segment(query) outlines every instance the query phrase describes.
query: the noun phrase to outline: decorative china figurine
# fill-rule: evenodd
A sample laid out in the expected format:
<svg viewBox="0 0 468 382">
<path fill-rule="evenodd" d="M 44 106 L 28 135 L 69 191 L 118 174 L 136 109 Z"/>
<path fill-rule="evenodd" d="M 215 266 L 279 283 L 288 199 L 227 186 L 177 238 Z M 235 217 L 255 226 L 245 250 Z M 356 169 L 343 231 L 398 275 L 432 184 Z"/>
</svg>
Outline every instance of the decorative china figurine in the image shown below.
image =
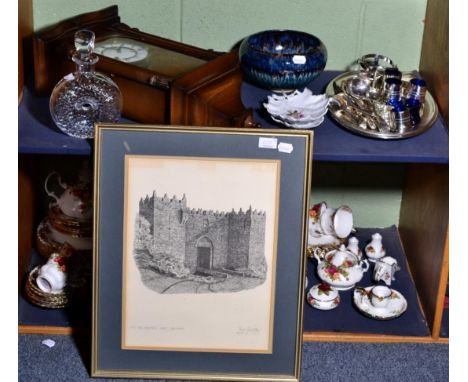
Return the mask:
<svg viewBox="0 0 468 382">
<path fill-rule="evenodd" d="M 37 285 L 43 292 L 48 293 L 57 294 L 62 292 L 66 284 L 67 276 L 66 261 L 65 257 L 57 253 L 53 253 L 50 257 L 46 264 L 40 267 L 36 280 Z"/>
<path fill-rule="evenodd" d="M 299 129 L 307 129 L 315 127 L 319 125 L 324 121 L 324 117 L 328 110 L 329 99 L 325 94 L 319 95 L 313 95 L 311 90 L 305 88 L 303 92 L 296 90 L 291 94 L 274 94 L 267 96 L 268 102 L 262 104 L 270 115 L 273 120 L 288 127 Z"/>
<path fill-rule="evenodd" d="M 372 235 L 372 239 L 370 243 L 366 245 L 365 250 L 365 252 L 367 256 L 371 262 L 375 262 L 379 259 L 385 256 L 386 252 L 382 243 L 382 237 L 379 233 L 375 233 Z"/>
<path fill-rule="evenodd" d="M 362 252 L 359 248 L 358 243 L 359 245 L 359 240 L 355 237 L 354 236 L 349 238 L 348 243 L 347 249 L 349 250 L 357 256 L 358 256 L 359 259 L 362 259 Z"/>
<path fill-rule="evenodd" d="M 353 288 L 355 284 L 361 280 L 364 274 L 369 269 L 369 264 L 367 260 L 360 260 L 355 254 L 350 251 L 342 244 L 339 249 L 332 250 L 325 255 L 323 259 L 317 255 L 314 256 L 318 262 L 317 271 L 319 278 L 338 290 L 347 290 Z"/>
<path fill-rule="evenodd" d="M 364 288 L 355 288 L 353 295 L 353 301 L 359 311 L 368 317 L 379 320 L 387 320 L 394 319 L 402 315 L 406 310 L 408 305 L 406 300 L 403 295 L 399 292 L 386 286 L 371 286 Z"/>
<path fill-rule="evenodd" d="M 240 67 L 247 79 L 256 85 L 269 90 L 278 91 L 301 89 L 322 73 L 327 61 L 327 49 L 320 39 L 313 35 L 298 31 L 288 30 L 267 30 L 249 36 L 242 41 L 239 50 Z"/>
<path fill-rule="evenodd" d="M 375 265 L 373 274 L 373 278 L 376 282 L 381 280 L 385 282 L 386 285 L 390 286 L 392 281 L 395 280 L 394 275 L 396 271 L 401 270 L 400 269 L 395 258 L 389 256 L 385 256 L 375 262 Z"/>
<path fill-rule="evenodd" d="M 94 122 L 115 122 L 119 119 L 122 107 L 122 95 L 117 85 L 109 78 L 100 73 L 94 71 L 94 67 L 98 60 L 98 56 L 93 52 L 95 37 L 94 32 L 87 30 L 81 30 L 75 33 L 75 46 L 76 50 L 72 58 L 77 67 L 77 71 L 67 75 L 56 85 L 51 94 L 49 106 L 52 118 L 56 125 L 66 134 L 78 138 L 94 138 Z"/>
<path fill-rule="evenodd" d="M 322 310 L 330 310 L 335 308 L 339 305 L 340 301 L 340 297 L 338 291 L 333 288 L 328 284 L 323 283 L 312 286 L 307 294 L 307 301 L 309 305 L 317 309 Z"/>
</svg>

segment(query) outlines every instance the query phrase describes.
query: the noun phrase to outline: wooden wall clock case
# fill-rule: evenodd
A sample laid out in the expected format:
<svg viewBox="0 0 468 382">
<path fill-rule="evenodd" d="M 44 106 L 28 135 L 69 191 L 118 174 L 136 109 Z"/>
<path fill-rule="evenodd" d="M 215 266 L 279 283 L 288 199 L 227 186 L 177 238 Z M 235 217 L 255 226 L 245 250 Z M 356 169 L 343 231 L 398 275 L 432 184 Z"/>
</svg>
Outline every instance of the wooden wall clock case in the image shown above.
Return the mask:
<svg viewBox="0 0 468 382">
<path fill-rule="evenodd" d="M 49 95 L 57 82 L 65 75 L 75 70 L 75 65 L 70 58 L 74 50 L 74 33 L 80 29 L 88 29 L 94 31 L 96 38 L 96 53 L 100 53 L 100 59 L 96 66 L 96 70 L 110 76 L 117 84 L 123 93 L 123 116 L 140 123 L 169 123 L 169 92 L 172 82 L 179 77 L 194 69 L 202 66 L 220 55 L 220 53 L 196 47 L 144 33 L 121 22 L 116 5 L 101 10 L 84 14 L 68 19 L 35 34 L 34 39 L 34 60 L 35 90 L 40 95 Z M 105 47 L 111 48 L 118 41 L 126 45 L 126 49 L 135 49 L 142 53 L 140 60 L 123 62 L 102 55 Z"/>
</svg>

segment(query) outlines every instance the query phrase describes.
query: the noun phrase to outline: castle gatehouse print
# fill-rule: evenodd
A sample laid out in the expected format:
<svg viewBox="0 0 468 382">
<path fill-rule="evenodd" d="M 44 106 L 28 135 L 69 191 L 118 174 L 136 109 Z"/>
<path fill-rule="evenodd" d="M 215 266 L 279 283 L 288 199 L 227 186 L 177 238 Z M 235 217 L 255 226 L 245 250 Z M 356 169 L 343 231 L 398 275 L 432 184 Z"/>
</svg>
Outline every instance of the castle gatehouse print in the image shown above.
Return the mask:
<svg viewBox="0 0 468 382">
<path fill-rule="evenodd" d="M 267 270 L 265 255 L 265 211 L 258 211 L 250 205 L 247 210 L 216 211 L 191 208 L 186 194 L 179 198 L 175 195 L 170 198 L 166 194 L 159 197 L 155 189 L 152 194 L 140 197 L 138 213 L 135 222 L 134 257 L 141 275 L 142 281 L 146 287 L 159 293 L 203 293 L 236 292 L 256 287 L 265 281 Z"/>
<path fill-rule="evenodd" d="M 122 275 L 122 349 L 247 352 L 252 353 L 272 353 L 276 283 L 281 160 L 273 159 L 138 155 L 126 154 L 125 159 L 123 260 Z M 130 143 L 127 150 L 133 149 Z"/>
</svg>

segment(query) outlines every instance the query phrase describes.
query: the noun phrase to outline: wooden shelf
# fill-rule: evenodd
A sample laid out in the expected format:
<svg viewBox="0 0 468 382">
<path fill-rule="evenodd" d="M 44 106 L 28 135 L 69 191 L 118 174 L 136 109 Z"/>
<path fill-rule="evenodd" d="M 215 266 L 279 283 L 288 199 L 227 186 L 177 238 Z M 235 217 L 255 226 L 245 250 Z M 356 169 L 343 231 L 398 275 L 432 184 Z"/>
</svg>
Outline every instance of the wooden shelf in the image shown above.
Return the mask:
<svg viewBox="0 0 468 382">
<path fill-rule="evenodd" d="M 368 318 L 357 311 L 352 302 L 352 296 L 353 290 L 340 292 L 341 300 L 339 307 L 331 311 L 320 311 L 310 307 L 306 302 L 304 308 L 304 341 L 311 341 L 329 340 L 342 341 L 409 342 L 432 342 L 430 332 L 418 299 L 418 295 L 411 276 L 396 225 L 385 229 L 368 228 L 358 229 L 356 235 L 360 241 L 361 249 L 369 239 L 372 233 L 378 232 L 382 234 L 388 255 L 396 258 L 401 268 L 396 274 L 396 279 L 391 287 L 401 292 L 408 301 L 408 309 L 402 316 L 396 319 L 387 321 L 379 321 Z M 74 331 L 89 331 L 91 320 L 91 298 L 86 299 L 67 309 L 47 309 L 38 307 L 27 301 L 20 293 L 19 300 L 19 317 L 20 333 L 70 334 Z M 310 287 L 319 281 L 315 273 L 316 265 L 316 260 L 308 260 L 308 279 Z M 358 286 L 370 286 L 373 264 Z M 43 262 L 42 258 L 33 250 L 31 268 Z"/>
<path fill-rule="evenodd" d="M 49 97 L 37 97 L 32 91 L 25 87 L 23 93 L 23 98 L 18 110 L 18 150 L 19 154 L 53 154 L 76 155 L 90 155 L 92 150 L 93 140 L 80 139 L 68 136 L 61 132 L 55 125 L 50 115 L 49 108 Z M 123 118 L 118 122 L 125 123 L 131 123 L 128 119 Z"/>
<path fill-rule="evenodd" d="M 404 255 L 404 246 L 414 277 L 414 284 L 409 272 L 397 271 L 394 287 L 402 292 L 411 301 L 407 312 L 400 318 L 386 322 L 375 322 L 354 312 L 346 291 L 340 306 L 333 312 L 319 312 L 305 304 L 304 337 L 306 341 L 399 342 L 448 342 L 448 309 L 442 309 L 444 290 L 448 275 L 448 168 L 449 158 L 448 129 L 440 116 L 434 126 L 422 135 L 404 140 L 388 141 L 372 139 L 350 133 L 326 116 L 324 123 L 315 129 L 314 160 L 339 162 L 381 162 L 406 163 L 407 175 L 403 193 L 398 228 L 391 226 L 392 233 L 383 237 L 395 251 L 387 254 L 399 258 L 400 266 L 408 263 L 397 256 Z M 190 125 L 220 126 L 222 121 L 229 123 L 243 113 L 243 107 L 254 109 L 254 118 L 266 127 L 277 127 L 268 122 L 258 110 L 261 102 L 266 96 L 265 92 L 241 81 L 236 51 L 211 61 L 205 68 L 174 82 L 177 86 L 171 95 L 171 121 L 191 121 Z M 55 127 L 49 113 L 49 97 L 37 97 L 25 87 L 19 109 L 18 154 L 42 154 L 91 155 L 93 142 L 66 136 Z M 428 0 L 420 67 L 420 71 L 448 124 L 448 2 L 440 0 Z M 90 302 L 74 311 L 41 309 L 28 303 L 19 293 L 19 316 L 20 332 L 67 333 L 78 328 L 89 329 Z M 35 155 L 20 155 L 19 167 L 20 193 L 20 246 L 19 253 L 20 271 L 27 267 L 34 224 L 35 201 L 37 194 L 34 188 L 36 172 Z M 325 72 L 310 85 L 314 93 L 324 93 L 325 85 L 340 72 Z M 365 239 L 370 231 L 360 230 Z M 366 285 L 370 270 L 362 282 Z M 309 261 L 309 273 L 314 268 Z M 122 118 L 123 124 L 132 122 Z M 329 319 L 333 314 L 336 319 Z"/>
<path fill-rule="evenodd" d="M 383 140 L 370 138 L 355 134 L 340 126 L 327 114 L 323 123 L 314 129 L 314 161 L 327 161 L 378 162 L 417 163 L 449 163 L 449 141 L 448 132 L 442 118 L 440 116 L 432 127 L 424 133 L 415 137 L 399 140 Z M 266 116 L 261 106 L 266 100 L 269 92 L 242 81 L 241 90 L 242 104 L 247 108 L 253 108 L 253 120 L 266 128 L 276 128 L 280 126 Z M 342 72 L 336 71 L 325 71 L 308 86 L 314 94 L 323 94 L 328 83 Z"/>
<path fill-rule="evenodd" d="M 392 256 L 397 260 L 401 270 L 396 272 L 395 279 L 390 286 L 403 294 L 408 303 L 408 308 L 403 315 L 393 320 L 381 321 L 369 318 L 361 314 L 353 304 L 352 299 L 354 288 L 348 291 L 340 291 L 341 302 L 338 307 L 329 311 L 318 310 L 306 304 L 304 308 L 304 331 L 307 337 L 312 339 L 315 331 L 323 336 L 327 332 L 339 337 L 340 333 L 366 335 L 377 337 L 385 336 L 414 337 L 430 337 L 430 331 L 420 304 L 418 296 L 400 239 L 397 227 L 393 226 L 388 228 L 381 229 L 369 228 L 358 229 L 356 233 L 361 249 L 369 242 L 373 233 L 378 232 L 382 235 L 385 248 L 388 256 Z M 308 263 L 307 275 L 309 287 L 321 282 L 316 273 L 317 261 L 310 259 Z M 371 279 L 374 266 L 371 262 L 371 266 L 357 286 L 366 287 L 376 283 Z"/>
<path fill-rule="evenodd" d="M 327 115 L 323 124 L 314 129 L 314 160 L 319 161 L 386 162 L 412 163 L 449 163 L 448 133 L 441 118 L 426 132 L 419 136 L 402 140 L 387 141 L 369 138 L 353 134 L 337 124 Z M 92 140 L 84 140 L 71 137 L 64 134 L 54 125 L 49 112 L 49 97 L 37 97 L 29 90 L 25 88 L 22 102 L 19 108 L 19 154 L 49 154 L 90 155 L 92 148 Z M 254 111 L 254 119 L 264 127 L 273 128 L 279 128 L 264 118 L 259 110 L 261 101 L 265 99 L 268 92 L 242 81 L 241 88 L 241 98 L 245 107 L 252 107 Z M 319 76 L 310 86 L 314 93 L 321 93 L 330 80 L 341 72 L 328 71 Z M 121 123 L 133 123 L 127 119 L 122 119 Z"/>
</svg>

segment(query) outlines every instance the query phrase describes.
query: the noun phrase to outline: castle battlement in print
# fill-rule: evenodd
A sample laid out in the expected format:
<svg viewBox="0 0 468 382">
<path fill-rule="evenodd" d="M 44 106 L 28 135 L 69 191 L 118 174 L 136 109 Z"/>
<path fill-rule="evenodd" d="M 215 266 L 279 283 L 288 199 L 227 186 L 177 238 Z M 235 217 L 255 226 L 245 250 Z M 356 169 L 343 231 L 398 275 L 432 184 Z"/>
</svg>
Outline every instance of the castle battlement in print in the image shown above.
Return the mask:
<svg viewBox="0 0 468 382">
<path fill-rule="evenodd" d="M 181 198 L 156 195 L 156 189 L 152 194 L 140 198 L 138 212 L 135 221 L 134 257 L 145 286 L 159 293 L 190 293 L 235 292 L 256 287 L 265 281 L 267 270 L 265 255 L 265 229 L 266 213 L 249 207 L 245 210 L 218 211 L 190 208 L 185 193 Z"/>
</svg>

